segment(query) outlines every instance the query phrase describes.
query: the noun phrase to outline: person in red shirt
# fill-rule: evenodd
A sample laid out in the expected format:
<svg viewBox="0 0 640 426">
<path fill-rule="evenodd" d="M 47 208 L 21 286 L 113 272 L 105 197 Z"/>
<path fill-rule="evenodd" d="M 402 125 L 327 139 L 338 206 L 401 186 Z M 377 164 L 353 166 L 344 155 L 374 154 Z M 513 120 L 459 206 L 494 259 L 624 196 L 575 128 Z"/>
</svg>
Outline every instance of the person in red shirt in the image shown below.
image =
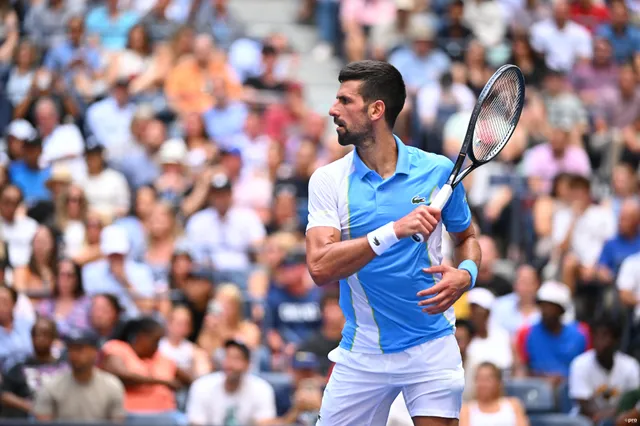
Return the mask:
<svg viewBox="0 0 640 426">
<path fill-rule="evenodd" d="M 610 14 L 608 8 L 602 4 L 595 4 L 594 0 L 575 0 L 571 6 L 570 15 L 571 19 L 577 23 L 584 26 L 593 34 L 594 34 L 597 28 L 602 24 L 610 21 Z"/>
</svg>

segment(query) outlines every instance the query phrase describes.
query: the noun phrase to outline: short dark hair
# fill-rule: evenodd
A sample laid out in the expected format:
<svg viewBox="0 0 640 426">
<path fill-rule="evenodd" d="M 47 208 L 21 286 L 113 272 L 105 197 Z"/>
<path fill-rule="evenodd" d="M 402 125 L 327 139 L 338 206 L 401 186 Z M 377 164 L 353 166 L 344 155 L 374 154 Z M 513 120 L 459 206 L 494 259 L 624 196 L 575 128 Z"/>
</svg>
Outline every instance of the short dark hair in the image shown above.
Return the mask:
<svg viewBox="0 0 640 426">
<path fill-rule="evenodd" d="M 12 287 L 9 286 L 5 283 L 0 283 L 0 289 L 6 289 L 9 293 L 12 300 L 14 304 L 17 303 L 18 298 L 18 294 L 16 290 Z"/>
<path fill-rule="evenodd" d="M 598 317 L 593 321 L 591 325 L 591 329 L 594 334 L 597 329 L 603 329 L 609 331 L 613 337 L 617 340 L 621 338 L 623 330 L 623 322 L 621 319 L 615 318 L 610 315 L 603 315 Z"/>
<path fill-rule="evenodd" d="M 406 88 L 401 74 L 394 66 L 386 62 L 370 60 L 364 60 L 350 63 L 343 67 L 339 74 L 338 80 L 341 83 L 348 81 L 362 81 L 359 93 L 367 104 L 379 100 L 385 103 L 385 120 L 392 130 L 397 118 L 404 106 L 406 98 Z"/>
</svg>

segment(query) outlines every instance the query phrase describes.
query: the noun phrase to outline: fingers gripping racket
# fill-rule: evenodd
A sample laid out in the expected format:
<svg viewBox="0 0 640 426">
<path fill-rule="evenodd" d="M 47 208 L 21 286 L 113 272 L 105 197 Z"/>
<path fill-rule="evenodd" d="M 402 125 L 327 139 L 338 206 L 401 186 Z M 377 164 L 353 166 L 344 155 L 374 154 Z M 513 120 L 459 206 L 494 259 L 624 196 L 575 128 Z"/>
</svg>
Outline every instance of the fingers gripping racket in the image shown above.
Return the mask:
<svg viewBox="0 0 640 426">
<path fill-rule="evenodd" d="M 446 183 L 440 190 L 432 201 L 431 206 L 442 209 L 446 204 L 452 194 L 455 187 L 472 171 L 495 158 L 508 143 L 518 123 L 524 105 L 525 91 L 524 77 L 520 69 L 514 65 L 507 64 L 497 70 L 484 87 L 475 105 L 459 155 L 451 173 Z M 411 237 L 417 242 L 424 242 L 423 234 L 415 234 Z M 467 156 L 471 159 L 471 163 L 464 170 L 460 171 Z"/>
</svg>

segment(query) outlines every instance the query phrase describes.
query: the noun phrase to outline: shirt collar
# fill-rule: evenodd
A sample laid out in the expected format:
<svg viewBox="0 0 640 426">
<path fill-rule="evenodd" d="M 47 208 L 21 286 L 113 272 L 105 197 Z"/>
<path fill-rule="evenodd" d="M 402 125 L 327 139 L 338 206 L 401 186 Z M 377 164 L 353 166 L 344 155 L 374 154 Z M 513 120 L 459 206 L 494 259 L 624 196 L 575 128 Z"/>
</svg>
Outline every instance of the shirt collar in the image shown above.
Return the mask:
<svg viewBox="0 0 640 426">
<path fill-rule="evenodd" d="M 396 170 L 395 174 L 400 174 L 409 175 L 410 163 L 407 146 L 394 134 L 394 137 L 398 151 Z M 355 172 L 359 179 L 362 179 L 369 173 L 373 171 L 368 168 L 360 158 L 356 150 L 354 150 L 354 162 Z"/>
</svg>

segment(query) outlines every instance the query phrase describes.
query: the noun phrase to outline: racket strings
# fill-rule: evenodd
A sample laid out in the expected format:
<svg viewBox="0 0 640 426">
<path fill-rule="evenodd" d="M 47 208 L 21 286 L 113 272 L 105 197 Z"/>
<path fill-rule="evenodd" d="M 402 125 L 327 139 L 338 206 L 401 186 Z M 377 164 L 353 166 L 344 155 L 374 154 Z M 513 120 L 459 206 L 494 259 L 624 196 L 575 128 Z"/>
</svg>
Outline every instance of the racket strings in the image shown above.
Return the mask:
<svg viewBox="0 0 640 426">
<path fill-rule="evenodd" d="M 474 156 L 478 161 L 485 162 L 497 156 L 509 139 L 517 124 L 524 95 L 524 88 L 520 83 L 519 75 L 515 69 L 508 69 L 496 80 L 482 103 L 475 127 L 472 147 Z"/>
</svg>

